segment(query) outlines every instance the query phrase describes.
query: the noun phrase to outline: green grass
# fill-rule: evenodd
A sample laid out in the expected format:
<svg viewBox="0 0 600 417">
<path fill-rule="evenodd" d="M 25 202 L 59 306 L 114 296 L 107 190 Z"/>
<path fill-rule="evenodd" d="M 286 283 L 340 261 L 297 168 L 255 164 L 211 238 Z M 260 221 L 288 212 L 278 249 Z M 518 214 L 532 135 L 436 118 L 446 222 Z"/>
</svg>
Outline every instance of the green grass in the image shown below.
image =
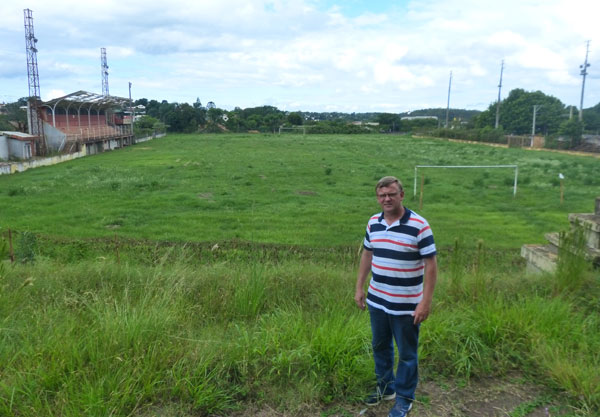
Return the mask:
<svg viewBox="0 0 600 417">
<path fill-rule="evenodd" d="M 544 233 L 566 229 L 568 212 L 591 212 L 598 189 L 595 158 L 390 136 L 173 136 L 117 151 L 0 178 L 0 228 L 13 228 L 17 262 L 0 261 L 0 415 L 38 416 L 121 415 L 225 415 L 253 403 L 292 413 L 314 405 L 336 410 L 359 400 L 372 387 L 373 373 L 368 315 L 356 309 L 352 300 L 360 245 L 368 216 L 378 211 L 373 186 L 382 175 L 394 174 L 404 179 L 408 194 L 405 205 L 418 209 L 410 191 L 414 164 L 518 164 L 522 182 L 517 199 L 512 199 L 512 171 L 427 171 L 423 215 L 431 222 L 440 252 L 440 277 L 432 315 L 422 328 L 420 354 L 423 378 L 468 380 L 516 371 L 556 392 L 559 404 L 580 410 L 577 415 L 592 415 L 600 410 L 600 321 L 599 317 L 600 277 L 574 257 L 562 256 L 557 275 L 527 276 L 517 253 L 523 243 L 542 242 Z M 542 396 L 513 410 L 512 415 L 524 415 L 547 400 Z M 568 178 L 565 204 L 559 203 L 558 171 Z M 7 247 L 0 239 L 0 259 L 6 258 Z"/>
<path fill-rule="evenodd" d="M 223 261 L 202 266 L 182 253 L 175 262 L 166 261 L 150 266 L 122 264 L 102 259 L 67 264 L 41 258 L 34 264 L 10 266 L 0 285 L 0 415 L 128 415 L 152 408 L 176 410 L 179 415 L 223 414 L 253 402 L 293 412 L 307 406 L 356 403 L 373 384 L 368 315 L 356 309 L 352 301 L 355 265 L 327 265 L 295 260 L 276 263 Z M 480 273 L 467 266 L 459 293 L 452 290 L 450 273 L 441 274 L 433 313 L 422 329 L 420 349 L 421 367 L 424 378 L 456 378 L 463 380 L 518 371 L 529 378 L 560 392 L 560 403 L 594 411 L 599 409 L 600 323 L 596 305 L 600 290 L 598 277 L 588 276 L 578 294 L 555 294 L 551 277 L 514 276 L 479 265 Z M 486 292 L 479 292 L 478 278 L 486 281 Z"/>
<path fill-rule="evenodd" d="M 396 136 L 311 136 L 303 137 L 248 135 L 174 135 L 138 146 L 0 178 L 0 228 L 79 238 L 118 235 L 124 237 L 191 242 L 212 242 L 239 239 L 245 241 L 328 247 L 359 244 L 367 216 L 379 210 L 373 192 L 374 183 L 383 175 L 394 174 L 405 182 L 407 207 L 417 210 L 431 221 L 439 246 L 450 246 L 456 237 L 483 239 L 490 248 L 517 248 L 524 243 L 542 242 L 544 233 L 566 228 L 568 212 L 591 212 L 600 183 L 595 173 L 598 163 L 596 158 L 484 146 Z M 414 166 L 420 164 L 480 165 L 485 164 L 518 164 L 521 181 L 517 198 L 512 198 L 512 170 L 423 170 L 426 180 L 423 210 L 418 210 L 418 200 L 411 196 Z M 560 206 L 557 178 L 560 171 L 566 176 L 565 204 Z"/>
</svg>

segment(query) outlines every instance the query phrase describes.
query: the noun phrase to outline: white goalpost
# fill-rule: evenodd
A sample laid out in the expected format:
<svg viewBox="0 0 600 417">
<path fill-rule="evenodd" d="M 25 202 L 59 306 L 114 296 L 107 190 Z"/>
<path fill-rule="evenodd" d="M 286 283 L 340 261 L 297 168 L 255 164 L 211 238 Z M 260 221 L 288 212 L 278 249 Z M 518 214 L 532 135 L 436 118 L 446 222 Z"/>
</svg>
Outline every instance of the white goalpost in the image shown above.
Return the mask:
<svg viewBox="0 0 600 417">
<path fill-rule="evenodd" d="M 280 126 L 279 129 L 279 135 L 286 131 L 290 131 L 294 133 L 301 131 L 303 136 L 307 135 L 306 134 L 306 126 L 290 126 L 286 127 L 284 126 Z"/>
<path fill-rule="evenodd" d="M 518 165 L 483 165 L 463 166 L 459 165 L 455 166 L 449 166 L 417 165 L 414 169 L 414 191 L 413 196 L 416 197 L 417 191 L 417 186 L 418 168 L 424 168 L 431 169 L 429 168 L 448 169 L 467 169 L 471 168 L 475 169 L 480 168 L 514 168 L 514 173 L 513 198 L 516 197 L 517 192 L 518 170 Z"/>
</svg>

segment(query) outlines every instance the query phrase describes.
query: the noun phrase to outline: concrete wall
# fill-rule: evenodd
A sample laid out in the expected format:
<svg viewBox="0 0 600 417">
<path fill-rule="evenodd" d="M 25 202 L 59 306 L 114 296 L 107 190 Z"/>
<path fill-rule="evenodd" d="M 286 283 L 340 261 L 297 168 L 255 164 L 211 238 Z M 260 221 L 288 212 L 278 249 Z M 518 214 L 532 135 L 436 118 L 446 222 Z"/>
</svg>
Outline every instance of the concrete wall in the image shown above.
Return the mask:
<svg viewBox="0 0 600 417">
<path fill-rule="evenodd" d="M 104 145 L 103 142 L 95 142 L 87 145 L 87 155 L 94 155 L 100 153 L 102 153 L 104 149 Z"/>
<path fill-rule="evenodd" d="M 39 159 L 15 163 L 14 162 L 8 163 L 0 163 L 0 175 L 5 174 L 11 174 L 24 171 L 31 168 L 42 166 L 53 165 L 59 163 L 102 152 L 102 142 L 98 142 L 100 143 L 87 145 L 83 144 L 80 152 L 70 154 L 60 155 L 48 158 Z M 157 134 L 159 135 L 136 139 L 135 142 L 138 143 L 165 136 L 167 134 Z M 99 145 L 100 149 L 99 151 L 97 145 Z M 1 139 L 4 136 L 0 136 Z"/>
<path fill-rule="evenodd" d="M 62 155 L 46 158 L 26 161 L 15 163 L 10 163 L 0 164 L 0 174 L 12 174 L 18 172 L 22 172 L 28 169 L 43 166 L 53 165 L 59 163 L 79 158 L 86 155 L 85 145 L 83 145 L 82 151 L 75 153 Z"/>
<path fill-rule="evenodd" d="M 7 137 L 3 135 L 0 135 L 0 160 L 8 160 L 9 158 L 9 154 Z"/>
<path fill-rule="evenodd" d="M 27 141 L 22 141 L 15 139 L 8 138 L 8 149 L 10 156 L 21 159 L 28 159 L 32 157 L 32 153 L 33 151 L 31 147 L 31 142 Z"/>
<path fill-rule="evenodd" d="M 154 134 L 153 136 L 149 136 L 144 138 L 138 138 L 134 139 L 134 144 L 141 143 L 157 138 L 160 138 L 166 136 L 166 133 L 160 133 L 158 134 Z"/>
</svg>

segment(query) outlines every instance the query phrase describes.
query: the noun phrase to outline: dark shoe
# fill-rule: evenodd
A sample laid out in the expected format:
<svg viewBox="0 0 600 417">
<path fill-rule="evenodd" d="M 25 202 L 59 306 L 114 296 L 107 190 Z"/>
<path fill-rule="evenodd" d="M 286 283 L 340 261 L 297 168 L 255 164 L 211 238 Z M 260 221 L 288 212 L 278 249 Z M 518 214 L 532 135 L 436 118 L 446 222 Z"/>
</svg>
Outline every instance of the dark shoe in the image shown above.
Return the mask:
<svg viewBox="0 0 600 417">
<path fill-rule="evenodd" d="M 395 390 L 387 389 L 382 392 L 378 386 L 377 389 L 366 398 L 365 403 L 368 406 L 375 406 L 381 403 L 382 400 L 394 400 L 396 396 Z"/>
<path fill-rule="evenodd" d="M 406 417 L 412 408 L 412 402 L 408 403 L 408 404 L 396 402 L 395 406 L 393 407 L 388 415 L 388 417 Z"/>
</svg>

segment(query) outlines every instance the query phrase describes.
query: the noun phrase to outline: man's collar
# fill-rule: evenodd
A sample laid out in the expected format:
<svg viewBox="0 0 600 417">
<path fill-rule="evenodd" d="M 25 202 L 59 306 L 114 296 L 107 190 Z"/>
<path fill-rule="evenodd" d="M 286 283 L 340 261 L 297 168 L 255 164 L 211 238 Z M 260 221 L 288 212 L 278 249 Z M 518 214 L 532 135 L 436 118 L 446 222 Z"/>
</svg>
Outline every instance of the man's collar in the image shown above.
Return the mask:
<svg viewBox="0 0 600 417">
<path fill-rule="evenodd" d="M 410 218 L 412 212 L 407 208 L 406 207 L 402 207 L 404 208 L 404 212 L 403 216 L 399 219 L 400 224 L 404 224 L 407 223 Z M 379 215 L 378 221 L 381 223 L 384 219 L 384 212 L 382 211 L 380 217 Z"/>
</svg>

